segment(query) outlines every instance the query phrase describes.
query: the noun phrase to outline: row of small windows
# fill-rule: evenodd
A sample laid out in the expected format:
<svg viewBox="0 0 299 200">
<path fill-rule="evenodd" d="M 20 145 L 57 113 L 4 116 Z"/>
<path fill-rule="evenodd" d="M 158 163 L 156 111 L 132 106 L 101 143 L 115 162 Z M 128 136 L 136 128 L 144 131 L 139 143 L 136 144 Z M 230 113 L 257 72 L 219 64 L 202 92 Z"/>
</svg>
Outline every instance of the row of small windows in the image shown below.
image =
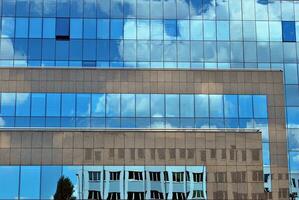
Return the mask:
<svg viewBox="0 0 299 200">
<path fill-rule="evenodd" d="M 109 172 L 118 172 L 122 174 L 138 173 L 144 174 L 152 169 L 162 174 L 167 174 L 186 173 L 187 171 L 191 174 L 199 174 L 199 177 L 206 176 L 206 170 L 204 166 L 116 166 L 45 166 L 0 166 L 0 199 L 3 200 L 20 198 L 29 199 L 51 199 L 56 192 L 58 182 L 61 177 L 68 178 L 70 182 L 74 185 L 73 197 L 76 199 L 106 199 L 110 200 L 123 199 L 136 199 L 136 197 L 140 195 L 141 199 L 147 198 L 164 197 L 168 194 L 170 198 L 178 195 L 176 192 L 188 190 L 179 195 L 182 195 L 189 199 L 193 197 L 200 196 L 202 200 L 206 198 L 205 184 L 206 181 L 204 177 L 201 182 L 187 182 L 185 180 L 176 185 L 172 191 L 165 187 L 164 191 L 151 187 L 152 189 L 147 191 L 148 188 L 141 182 L 132 181 L 132 179 L 127 178 L 120 181 L 118 187 L 113 187 L 113 180 L 105 182 L 105 186 L 111 185 L 105 188 L 99 178 L 104 171 L 108 176 Z M 160 189 L 163 184 L 167 184 L 171 187 L 174 182 L 170 181 L 166 183 L 149 182 L 155 187 L 158 183 Z M 185 186 L 193 184 L 191 190 Z M 135 192 L 129 189 L 133 186 Z M 117 167 L 119 171 L 114 171 Z"/>
<path fill-rule="evenodd" d="M 185 20 L 139 20 L 129 19 L 125 20 L 121 19 L 81 19 L 59 18 L 2 18 L 2 38 L 55 38 L 61 40 L 78 39 L 82 38 L 87 39 L 119 39 L 158 40 L 204 40 L 233 41 L 273 41 L 296 42 L 296 26 L 299 27 L 299 22 L 289 21 L 285 21 L 281 22 L 277 21 L 229 21 Z M 297 28 L 297 38 L 299 34 L 299 28 Z"/>
<path fill-rule="evenodd" d="M 191 94 L 187 95 L 171 94 L 72 94 L 50 93 L 1 93 L 0 98 L 1 102 L 0 113 L 1 116 L 27 116 L 40 117 L 44 116 L 53 117 L 57 117 L 61 116 L 68 117 L 88 117 L 90 116 L 99 117 L 186 117 L 245 118 L 267 118 L 267 97 L 263 95 L 195 95 Z"/>
<path fill-rule="evenodd" d="M 211 63 L 212 67 L 216 68 L 218 63 L 240 63 L 245 62 L 253 68 L 257 68 L 256 62 L 265 63 L 275 62 L 276 63 L 296 63 L 299 58 L 299 44 L 293 43 L 271 42 L 226 42 L 204 41 L 147 41 L 125 40 L 81 40 L 57 41 L 54 39 L 17 39 L 13 40 L 9 39 L 2 39 L 0 46 L 0 57 L 3 66 L 57 66 L 61 65 L 61 67 L 68 66 L 81 66 L 93 67 L 97 66 L 104 67 L 117 67 L 164 68 L 175 68 L 180 65 L 175 62 L 180 62 L 181 68 L 187 68 L 199 62 Z"/>
<path fill-rule="evenodd" d="M 116 0 L 107 1 L 97 0 L 86 0 L 82 1 L 70 0 L 61 1 L 51 0 L 30 1 L 24 0 L 3 0 L 2 4 L 2 16 L 31 16 L 38 17 L 42 16 L 53 17 L 57 16 L 60 17 L 93 17 L 105 18 L 109 17 L 116 18 L 168 18 L 166 19 L 181 18 L 186 19 L 186 18 L 227 19 L 250 19 L 265 20 L 269 19 L 280 20 L 278 19 L 291 20 L 298 19 L 299 6 L 291 1 L 266 1 L 250 0 L 236 1 L 232 0 L 224 1 L 184 0 L 122 0 L 124 1 Z"/>
</svg>

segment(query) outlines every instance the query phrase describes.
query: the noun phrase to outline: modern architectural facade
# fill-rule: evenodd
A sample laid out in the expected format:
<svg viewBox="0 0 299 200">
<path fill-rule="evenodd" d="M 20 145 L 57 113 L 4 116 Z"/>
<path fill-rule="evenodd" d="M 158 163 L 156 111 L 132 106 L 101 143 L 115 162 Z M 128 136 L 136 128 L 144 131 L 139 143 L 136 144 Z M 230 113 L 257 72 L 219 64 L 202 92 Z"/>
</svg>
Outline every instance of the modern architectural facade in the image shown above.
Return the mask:
<svg viewBox="0 0 299 200">
<path fill-rule="evenodd" d="M 1 0 L 0 76 L 0 164 L 0 199 L 49 199 L 53 197 L 58 178 L 62 175 L 69 176 L 76 186 L 75 193 L 77 199 L 115 199 L 119 198 L 140 199 L 154 198 L 160 199 L 287 199 L 289 195 L 298 192 L 299 160 L 299 83 L 298 72 L 299 50 L 299 2 L 282 0 L 79 0 Z M 124 134 L 119 138 L 126 138 L 126 134 L 144 137 L 144 141 L 134 140 L 133 144 L 118 141 L 117 134 Z M 215 143 L 212 139 L 204 143 L 192 143 L 192 139 L 204 133 L 206 140 L 209 135 L 215 135 Z M 40 180 L 34 183 L 36 190 L 26 188 L 22 180 Z M 258 137 L 256 144 L 241 142 L 248 135 Z M 180 147 L 179 138 L 187 134 L 191 141 Z M 165 134 L 154 139 L 146 138 L 159 130 Z M 242 137 L 238 142 L 234 139 L 225 140 L 230 134 Z M 259 158 L 253 171 L 250 162 L 253 157 Z M 225 144 L 218 145 L 216 138 L 224 137 Z M 11 174 L 11 182 L 3 181 L 2 177 Z M 111 136 L 106 147 L 105 133 Z M 154 146 L 160 139 L 166 143 Z M 147 146 L 146 141 L 156 141 Z M 259 182 L 264 182 L 261 192 Z"/>
</svg>

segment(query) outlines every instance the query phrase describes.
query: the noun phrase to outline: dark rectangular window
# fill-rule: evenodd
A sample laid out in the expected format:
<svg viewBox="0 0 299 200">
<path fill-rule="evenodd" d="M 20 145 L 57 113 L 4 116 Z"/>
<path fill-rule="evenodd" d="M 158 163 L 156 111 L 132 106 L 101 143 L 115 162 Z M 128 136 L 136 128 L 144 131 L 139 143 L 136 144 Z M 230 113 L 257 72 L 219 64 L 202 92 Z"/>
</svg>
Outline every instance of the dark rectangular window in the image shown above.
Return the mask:
<svg viewBox="0 0 299 200">
<path fill-rule="evenodd" d="M 69 40 L 70 38 L 70 19 L 68 18 L 57 18 L 56 21 L 56 39 L 59 40 Z"/>
<path fill-rule="evenodd" d="M 282 30 L 283 38 L 283 42 L 296 42 L 296 26 L 294 21 L 283 21 L 282 24 Z"/>
</svg>

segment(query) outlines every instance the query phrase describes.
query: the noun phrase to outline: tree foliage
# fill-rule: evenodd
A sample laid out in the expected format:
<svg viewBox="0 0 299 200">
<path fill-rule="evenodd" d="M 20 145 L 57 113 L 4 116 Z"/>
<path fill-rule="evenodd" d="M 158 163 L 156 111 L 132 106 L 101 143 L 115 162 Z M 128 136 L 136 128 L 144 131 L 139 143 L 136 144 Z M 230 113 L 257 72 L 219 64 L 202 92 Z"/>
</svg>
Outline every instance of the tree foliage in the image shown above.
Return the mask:
<svg viewBox="0 0 299 200">
<path fill-rule="evenodd" d="M 62 175 L 57 183 L 57 187 L 56 192 L 54 195 L 54 200 L 70 200 L 75 199 L 72 196 L 74 191 L 74 187 L 70 179 L 66 177 L 63 176 Z"/>
</svg>

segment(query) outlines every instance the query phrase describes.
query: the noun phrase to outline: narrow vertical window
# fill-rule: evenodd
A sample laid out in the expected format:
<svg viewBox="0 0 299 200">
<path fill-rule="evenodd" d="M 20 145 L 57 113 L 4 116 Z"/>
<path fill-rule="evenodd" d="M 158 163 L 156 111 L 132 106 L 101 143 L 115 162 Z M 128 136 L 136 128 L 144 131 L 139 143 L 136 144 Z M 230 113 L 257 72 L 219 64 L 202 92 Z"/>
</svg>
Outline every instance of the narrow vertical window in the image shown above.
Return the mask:
<svg viewBox="0 0 299 200">
<path fill-rule="evenodd" d="M 295 22 L 293 21 L 283 21 L 282 24 L 283 41 L 284 42 L 296 42 L 296 29 Z"/>
<path fill-rule="evenodd" d="M 70 38 L 70 19 L 68 18 L 57 18 L 56 21 L 56 39 L 59 40 L 69 40 Z"/>
</svg>

